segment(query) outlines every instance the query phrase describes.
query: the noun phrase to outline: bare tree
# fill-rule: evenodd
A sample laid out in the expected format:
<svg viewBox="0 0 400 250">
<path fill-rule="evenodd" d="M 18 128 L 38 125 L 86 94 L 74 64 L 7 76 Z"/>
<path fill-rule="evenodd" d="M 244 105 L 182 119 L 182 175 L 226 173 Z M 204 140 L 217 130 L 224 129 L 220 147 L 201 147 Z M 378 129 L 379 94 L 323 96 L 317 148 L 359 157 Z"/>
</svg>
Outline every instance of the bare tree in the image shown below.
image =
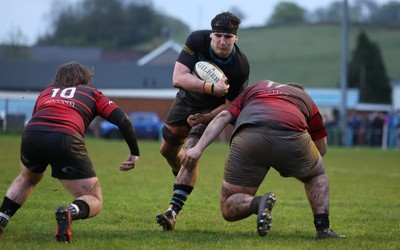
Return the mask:
<svg viewBox="0 0 400 250">
<path fill-rule="evenodd" d="M 18 46 L 27 45 L 28 41 L 28 39 L 23 33 L 19 27 L 14 28 L 13 26 L 8 33 L 5 41 L 1 42 L 1 44 L 6 45 L 11 45 Z"/>
</svg>

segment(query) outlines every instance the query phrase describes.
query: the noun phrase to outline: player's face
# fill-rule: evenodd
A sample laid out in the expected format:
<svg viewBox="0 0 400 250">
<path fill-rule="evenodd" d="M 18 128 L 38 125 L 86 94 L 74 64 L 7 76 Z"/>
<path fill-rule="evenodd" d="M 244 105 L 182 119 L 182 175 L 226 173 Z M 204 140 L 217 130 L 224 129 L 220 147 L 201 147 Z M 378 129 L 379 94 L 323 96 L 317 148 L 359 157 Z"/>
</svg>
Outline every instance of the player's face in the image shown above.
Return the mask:
<svg viewBox="0 0 400 250">
<path fill-rule="evenodd" d="M 233 48 L 234 44 L 237 40 L 237 35 L 226 33 L 218 33 L 214 32 L 210 34 L 211 42 L 211 47 L 215 54 L 220 57 L 223 58 L 227 58 L 231 52 Z"/>
</svg>

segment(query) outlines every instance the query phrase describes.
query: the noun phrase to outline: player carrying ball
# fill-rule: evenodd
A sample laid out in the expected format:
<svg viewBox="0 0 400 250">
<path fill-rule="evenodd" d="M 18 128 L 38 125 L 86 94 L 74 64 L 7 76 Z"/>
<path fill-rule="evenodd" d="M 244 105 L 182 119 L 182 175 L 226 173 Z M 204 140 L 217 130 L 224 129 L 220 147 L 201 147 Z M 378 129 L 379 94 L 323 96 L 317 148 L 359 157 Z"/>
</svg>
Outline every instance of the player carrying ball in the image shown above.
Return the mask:
<svg viewBox="0 0 400 250">
<path fill-rule="evenodd" d="M 239 95 L 242 90 L 247 86 L 249 74 L 249 62 L 244 54 L 235 43 L 238 39 L 237 31 L 241 22 L 239 18 L 229 12 L 222 12 L 214 17 L 211 23 L 212 30 L 201 30 L 192 32 L 187 39 L 175 65 L 172 79 L 174 87 L 180 88 L 167 116 L 165 125 L 162 130 L 162 141 L 160 151 L 172 169 L 175 179 L 172 198 L 166 212 L 156 215 L 156 222 L 166 230 L 174 230 L 177 217 L 194 187 L 197 177 L 197 163 L 190 166 L 181 165 L 181 158 L 185 149 L 193 147 L 203 133 L 210 120 L 214 117 Z M 195 64 L 200 61 L 208 61 L 213 63 L 221 69 L 226 77 L 221 78 L 217 83 L 213 84 L 205 81 L 193 75 Z"/>
</svg>

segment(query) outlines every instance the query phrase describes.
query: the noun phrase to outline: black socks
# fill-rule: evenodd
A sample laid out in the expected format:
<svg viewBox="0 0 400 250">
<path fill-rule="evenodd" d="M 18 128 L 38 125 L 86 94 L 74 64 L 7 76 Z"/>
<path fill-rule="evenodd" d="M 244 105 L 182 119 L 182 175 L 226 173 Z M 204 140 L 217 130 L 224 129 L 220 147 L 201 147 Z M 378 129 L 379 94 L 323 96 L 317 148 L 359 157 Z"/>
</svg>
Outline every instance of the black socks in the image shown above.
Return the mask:
<svg viewBox="0 0 400 250">
<path fill-rule="evenodd" d="M 193 187 L 185 185 L 179 184 L 174 184 L 174 190 L 172 199 L 170 203 L 172 206 L 173 204 L 173 210 L 178 214 L 182 208 L 184 206 L 185 202 L 192 191 L 193 189 Z"/>
</svg>

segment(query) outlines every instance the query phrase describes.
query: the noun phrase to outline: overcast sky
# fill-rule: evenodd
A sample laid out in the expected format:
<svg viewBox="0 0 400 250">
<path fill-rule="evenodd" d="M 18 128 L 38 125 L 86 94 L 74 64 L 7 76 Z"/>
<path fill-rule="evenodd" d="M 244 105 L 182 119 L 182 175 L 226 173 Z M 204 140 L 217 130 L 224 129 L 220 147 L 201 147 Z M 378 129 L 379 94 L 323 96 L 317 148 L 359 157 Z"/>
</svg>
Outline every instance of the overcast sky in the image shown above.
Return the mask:
<svg viewBox="0 0 400 250">
<path fill-rule="evenodd" d="M 188 25 L 192 30 L 199 29 L 209 29 L 211 19 L 220 12 L 229 10 L 233 7 L 239 8 L 246 17 L 242 22 L 242 27 L 257 26 L 263 25 L 270 16 L 273 11 L 275 5 L 282 1 L 276 0 L 203 0 L 199 1 L 181 0 L 152 0 L 154 7 L 157 11 L 181 20 Z M 40 35 L 46 34 L 51 24 L 51 10 L 54 2 L 61 1 L 58 3 L 74 3 L 84 0 L 0 0 L 0 42 L 8 41 L 11 33 L 19 29 L 27 39 L 25 43 L 32 45 Z M 295 3 L 309 11 L 328 6 L 334 0 L 285 0 Z M 389 0 L 376 0 L 380 5 L 389 2 Z M 356 0 L 348 0 L 349 5 Z"/>
</svg>

